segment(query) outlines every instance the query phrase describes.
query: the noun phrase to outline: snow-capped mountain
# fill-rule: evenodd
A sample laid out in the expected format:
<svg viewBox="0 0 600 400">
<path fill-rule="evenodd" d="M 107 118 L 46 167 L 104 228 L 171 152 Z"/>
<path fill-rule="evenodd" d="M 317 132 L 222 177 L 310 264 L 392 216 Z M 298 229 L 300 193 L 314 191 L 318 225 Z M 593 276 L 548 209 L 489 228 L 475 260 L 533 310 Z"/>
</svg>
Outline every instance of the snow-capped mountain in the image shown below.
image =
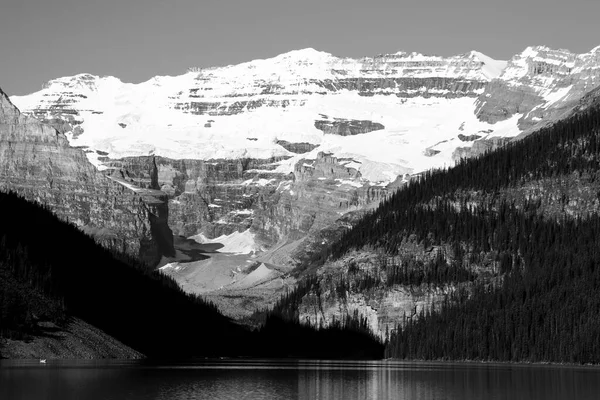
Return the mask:
<svg viewBox="0 0 600 400">
<path fill-rule="evenodd" d="M 123 83 L 117 78 L 83 74 L 49 81 L 41 91 L 25 96 L 14 96 L 10 99 L 25 113 L 51 125 L 66 135 L 71 145 L 84 148 L 89 160 L 107 175 L 148 188 L 157 184 L 170 196 L 168 218 L 174 233 L 188 237 L 209 239 L 241 232 L 257 241 L 252 248 L 273 250 L 263 254 L 262 261 L 277 266 L 301 265 L 304 255 L 327 243 L 329 230 L 346 225 L 346 213 L 371 207 L 414 174 L 430 168 L 450 166 L 458 159 L 499 146 L 563 115 L 578 105 L 585 94 L 600 84 L 600 47 L 582 55 L 532 46 L 508 61 L 497 61 L 475 51 L 449 58 L 402 52 L 358 59 L 341 58 L 311 49 L 294 51 L 269 59 L 222 67 L 190 70 L 181 76 L 159 76 L 138 84 Z M 195 287 L 189 276 L 185 277 L 188 287 Z M 218 279 L 230 280 L 228 272 Z"/>
<path fill-rule="evenodd" d="M 502 73 L 486 89 L 484 94 L 480 97 L 477 113 L 481 120 L 493 123 L 520 114 L 519 127 L 524 130 L 532 127 L 542 120 L 554 119 L 575 105 L 585 93 L 589 92 L 600 84 L 600 45 L 587 53 L 575 54 L 565 50 L 556 50 L 541 46 L 527 47 L 523 52 L 512 58 Z"/>
<path fill-rule="evenodd" d="M 173 254 L 173 235 L 167 225 L 168 197 L 163 191 L 138 188 L 123 180 L 108 177 L 89 163 L 84 151 L 70 146 L 66 137 L 51 127 L 21 113 L 10 101 L 7 95 L 0 88 L 0 192 L 13 191 L 31 201 L 37 201 L 51 207 L 52 211 L 64 220 L 76 225 L 103 245 L 117 249 L 151 265 L 158 263 L 164 254 Z"/>
<path fill-rule="evenodd" d="M 464 138 L 512 137 L 570 105 L 600 82 L 600 48 L 580 55 L 544 47 L 530 47 L 508 62 L 494 60 L 476 51 L 448 58 L 403 52 L 355 60 L 309 49 L 289 52 L 270 59 L 217 68 L 191 69 L 185 75 L 157 77 L 139 84 L 126 84 L 113 77 L 101 77 L 85 74 L 52 80 L 41 91 L 25 96 L 14 96 L 10 99 L 22 110 L 56 126 L 68 136 L 72 145 L 98 150 L 112 158 L 153 154 L 176 159 L 221 159 L 291 157 L 279 165 L 278 172 L 289 173 L 300 158 L 280 143 L 309 143 L 317 147 L 301 158 L 315 159 L 318 152 L 329 152 L 336 156 L 352 158 L 362 164 L 358 169 L 370 181 L 392 181 L 398 175 L 451 164 L 456 147 L 469 147 L 474 142 Z M 362 128 L 350 130 L 348 136 L 330 135 L 353 125 L 352 120 Z M 89 158 L 102 169 L 95 152 Z"/>
<path fill-rule="evenodd" d="M 358 168 L 362 175 L 371 181 L 393 181 L 397 175 L 450 164 L 454 147 L 465 144 L 457 137 L 459 133 L 473 134 L 484 131 L 504 136 L 517 134 L 516 121 L 493 125 L 478 121 L 474 114 L 474 98 L 481 94 L 488 82 L 499 75 L 507 64 L 474 52 L 449 58 L 402 53 L 359 59 L 344 59 L 310 49 L 287 53 L 267 60 L 258 60 L 234 66 L 194 70 L 177 77 L 157 77 L 140 84 L 126 84 L 113 77 L 100 77 L 84 74 L 50 81 L 42 91 L 26 96 L 15 96 L 11 99 L 20 109 L 56 126 L 68 135 L 72 146 L 84 146 L 106 153 L 112 158 L 153 154 L 176 159 L 219 159 L 293 157 L 280 164 L 279 172 L 290 173 L 299 158 L 277 142 L 309 143 L 320 147 L 301 157 L 315 159 L 318 152 L 325 151 L 341 157 L 349 157 L 364 165 Z M 358 131 L 369 135 L 330 136 L 324 127 L 344 125 L 346 121 L 372 122 L 371 126 Z M 427 149 L 437 145 L 435 158 Z M 101 167 L 93 153 L 89 153 L 92 161 Z"/>
</svg>

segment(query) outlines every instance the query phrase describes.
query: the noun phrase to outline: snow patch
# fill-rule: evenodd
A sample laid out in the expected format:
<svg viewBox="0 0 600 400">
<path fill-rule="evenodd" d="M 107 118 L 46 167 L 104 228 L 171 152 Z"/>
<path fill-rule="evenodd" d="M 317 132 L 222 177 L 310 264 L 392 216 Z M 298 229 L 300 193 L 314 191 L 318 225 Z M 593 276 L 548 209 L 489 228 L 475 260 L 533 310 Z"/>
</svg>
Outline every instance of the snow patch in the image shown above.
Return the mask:
<svg viewBox="0 0 600 400">
<path fill-rule="evenodd" d="M 261 284 L 280 277 L 280 273 L 274 270 L 269 269 L 264 263 L 261 263 L 256 269 L 241 279 L 230 286 L 230 287 L 241 288 L 247 288 Z"/>
<path fill-rule="evenodd" d="M 481 53 L 473 50 L 470 54 L 480 60 L 483 64 L 482 69 L 483 73 L 490 79 L 494 79 L 500 76 L 507 66 L 509 61 L 496 60 Z"/>
<path fill-rule="evenodd" d="M 189 238 L 201 244 L 212 243 L 218 243 L 224 246 L 218 250 L 221 253 L 248 254 L 254 252 L 261 251 L 260 246 L 256 243 L 254 234 L 252 234 L 249 229 L 243 232 L 235 232 L 229 235 L 223 235 L 213 239 L 210 239 L 201 234 L 189 237 Z"/>
</svg>

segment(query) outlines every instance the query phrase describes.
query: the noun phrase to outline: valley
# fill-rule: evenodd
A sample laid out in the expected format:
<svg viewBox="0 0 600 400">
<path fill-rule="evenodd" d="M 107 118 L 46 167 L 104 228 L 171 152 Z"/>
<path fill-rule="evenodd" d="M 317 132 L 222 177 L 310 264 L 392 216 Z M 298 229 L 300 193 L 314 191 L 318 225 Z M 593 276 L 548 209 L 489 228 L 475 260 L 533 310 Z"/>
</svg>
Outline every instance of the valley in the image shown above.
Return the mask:
<svg viewBox="0 0 600 400">
<path fill-rule="evenodd" d="M 0 186 L 46 205 L 64 220 L 73 222 L 105 246 L 126 252 L 176 280 L 183 290 L 210 300 L 226 315 L 253 325 L 256 311 L 270 308 L 310 276 L 318 277 L 319 294 L 309 291 L 295 306 L 298 320 L 313 326 L 330 326 L 350 315 L 360 315 L 374 334 L 384 339 L 400 324 L 443 303 L 452 293 L 498 278 L 499 264 L 491 252 L 469 267 L 470 274 L 443 281 L 422 279 L 410 284 L 386 284 L 392 266 L 414 265 L 429 269 L 441 255 L 452 265 L 457 249 L 450 243 L 423 243 L 424 238 L 407 235 L 395 244 L 395 259 L 374 243 L 324 261 L 345 233 L 402 189 L 417 183 L 432 169 L 446 169 L 494 150 L 501 150 L 595 104 L 594 89 L 600 85 L 600 47 L 580 55 L 541 46 L 528 48 L 508 61 L 497 61 L 475 51 L 447 58 L 402 52 L 355 59 L 341 58 L 311 49 L 297 50 L 269 59 L 222 67 L 192 69 L 180 76 L 158 76 L 140 84 L 123 83 L 117 78 L 83 74 L 51 80 L 42 90 L 25 96 L 3 96 L 0 144 Z M 586 216 L 598 210 L 596 175 L 571 172 L 559 178 L 543 176 L 489 190 L 459 188 L 453 204 L 497 205 L 507 198 L 519 205 L 538 200 L 545 205 L 538 211 L 545 216 Z M 435 207 L 434 199 L 422 207 Z"/>
</svg>

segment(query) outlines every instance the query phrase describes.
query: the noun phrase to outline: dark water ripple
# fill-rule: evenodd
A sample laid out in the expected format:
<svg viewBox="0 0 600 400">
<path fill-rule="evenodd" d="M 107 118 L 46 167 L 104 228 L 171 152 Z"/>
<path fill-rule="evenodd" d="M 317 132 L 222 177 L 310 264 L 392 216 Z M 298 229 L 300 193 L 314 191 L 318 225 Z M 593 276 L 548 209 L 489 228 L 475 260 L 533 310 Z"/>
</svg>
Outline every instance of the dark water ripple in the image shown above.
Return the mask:
<svg viewBox="0 0 600 400">
<path fill-rule="evenodd" d="M 600 368 L 527 365 L 446 363 L 415 363 L 380 361 L 368 362 L 278 361 L 270 360 L 238 361 L 219 360 L 185 364 L 163 365 L 140 362 L 68 362 L 50 361 L 45 365 L 33 362 L 0 361 L 0 400 L 23 399 L 120 399 L 136 400 L 141 399 L 179 400 L 188 399 L 233 400 L 254 399 L 306 399 L 363 400 L 388 399 L 411 400 L 456 399 L 515 400 L 600 399 Z"/>
</svg>

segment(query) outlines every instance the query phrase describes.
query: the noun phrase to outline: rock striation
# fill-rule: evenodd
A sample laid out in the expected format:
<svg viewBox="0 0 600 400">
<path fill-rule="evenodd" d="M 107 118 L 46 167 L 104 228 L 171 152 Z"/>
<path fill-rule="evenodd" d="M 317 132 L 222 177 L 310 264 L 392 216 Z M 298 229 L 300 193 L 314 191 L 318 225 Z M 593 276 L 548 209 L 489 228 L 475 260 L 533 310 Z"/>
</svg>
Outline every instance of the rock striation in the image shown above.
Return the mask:
<svg viewBox="0 0 600 400">
<path fill-rule="evenodd" d="M 155 265 L 163 255 L 173 252 L 167 220 L 168 210 L 164 193 L 157 191 L 141 192 L 106 177 L 89 162 L 83 149 L 71 147 L 65 135 L 51 127 L 21 113 L 10 101 L 4 92 L 0 91 L 0 189 L 5 191 L 12 190 L 29 199 L 46 205 L 61 218 L 75 224 L 107 247 L 114 248 L 132 255 L 151 265 Z M 69 252 L 68 243 L 63 251 Z M 33 235 L 36 227 L 31 227 Z"/>
<path fill-rule="evenodd" d="M 272 58 L 223 67 L 192 69 L 180 76 L 159 76 L 139 84 L 126 84 L 115 78 L 84 74 L 52 80 L 40 92 L 12 98 L 26 113 L 54 127 L 63 153 L 67 147 L 85 171 L 62 186 L 61 195 L 48 201 L 57 207 L 65 203 L 63 214 L 81 209 L 104 210 L 106 204 L 131 195 L 129 202 L 121 207 L 139 219 L 106 214 L 91 218 L 82 210 L 67 216 L 96 231 L 126 238 L 128 248 L 157 256 L 166 250 L 152 252 L 151 248 L 170 248 L 169 225 L 176 235 L 212 238 L 248 230 L 266 251 L 260 261 L 278 266 L 299 267 L 363 212 L 376 204 L 396 188 L 426 169 L 448 167 L 458 159 L 498 148 L 537 126 L 555 119 L 573 107 L 583 107 L 582 102 L 599 84 L 599 48 L 582 55 L 532 46 L 508 62 L 497 61 L 475 51 L 447 58 L 402 52 L 355 59 L 341 58 L 311 49 L 290 52 Z M 324 298 L 329 305 L 313 322 L 339 317 L 339 310 L 357 308 L 371 319 L 380 333 L 416 305 L 426 307 L 442 297 L 444 289 L 416 294 L 397 288 L 387 293 L 357 294 L 346 302 Z M 23 176 L 29 168 L 44 179 L 31 190 L 41 196 L 76 174 L 62 167 L 53 172 L 58 161 L 33 167 L 29 161 L 13 169 Z M 134 246 L 142 230 L 149 246 Z M 161 246 L 152 232 L 163 232 Z M 86 158 L 104 173 L 95 173 Z M 307 307 L 303 316 L 313 319 Z M 143 197 L 161 201 L 141 201 Z M 185 282 L 191 288 L 197 282 Z"/>
<path fill-rule="evenodd" d="M 565 50 L 556 50 L 541 46 L 528 47 L 528 48 L 511 59 L 506 68 L 498 78 L 490 82 L 478 99 L 477 115 L 482 120 L 494 123 L 520 113 L 519 126 L 523 131 L 542 121 L 555 119 L 571 108 L 588 92 L 600 85 L 600 47 L 583 54 L 575 54 Z"/>
<path fill-rule="evenodd" d="M 281 181 L 285 181 L 288 177 L 268 170 L 277 159 L 259 160 L 254 159 L 232 160 L 177 160 L 161 157 L 148 156 L 146 157 L 131 157 L 115 160 L 104 160 L 111 176 L 120 176 L 137 187 L 149 189 L 155 187 L 160 189 L 169 199 L 168 215 L 169 225 L 175 234 L 188 237 L 201 233 L 208 237 L 216 237 L 248 229 L 252 224 L 257 202 L 261 196 L 269 196 Z M 147 166 L 154 164 L 156 173 Z"/>
<path fill-rule="evenodd" d="M 379 123 L 366 120 L 349 120 L 341 118 L 333 118 L 333 120 L 327 119 L 319 120 L 315 121 L 315 127 L 325 133 L 323 134 L 333 134 L 343 136 L 356 135 L 375 131 L 385 129 L 383 125 Z"/>
<path fill-rule="evenodd" d="M 23 110 L 67 135 L 72 145 L 83 146 L 105 153 L 112 159 L 136 156 L 157 155 L 173 159 L 265 159 L 309 153 L 314 160 L 316 147 L 335 153 L 346 153 L 346 144 L 352 144 L 351 153 L 379 162 L 378 158 L 364 152 L 366 146 L 350 141 L 341 143 L 328 136 L 353 136 L 384 132 L 388 137 L 408 126 L 419 126 L 422 117 L 429 126 L 431 118 L 415 114 L 412 108 L 431 109 L 432 113 L 455 117 L 446 108 L 458 110 L 475 123 L 473 102 L 484 90 L 487 84 L 500 73 L 505 64 L 475 52 L 449 57 L 443 57 L 401 52 L 357 59 L 341 58 L 311 49 L 304 49 L 283 54 L 269 59 L 216 68 L 190 69 L 187 74 L 171 77 L 157 77 L 139 84 L 124 83 L 113 77 L 100 77 L 84 74 L 52 80 L 39 92 L 26 96 L 16 96 L 12 99 Z M 422 168 L 409 157 L 400 156 L 385 162 L 404 168 Z M 441 167 L 450 160 L 451 151 L 446 154 L 422 162 Z M 103 168 L 100 154 L 91 152 L 87 156 L 96 166 Z M 419 151 L 406 153 L 410 155 L 419 154 L 433 143 L 428 143 Z M 402 142 L 393 145 L 398 150 L 406 149 Z M 296 160 L 289 163 L 286 174 L 291 172 Z M 393 175 L 397 167 L 391 167 L 388 175 Z M 458 127 L 465 120 L 450 123 Z M 391 182 L 395 175 L 384 178 Z"/>
</svg>

